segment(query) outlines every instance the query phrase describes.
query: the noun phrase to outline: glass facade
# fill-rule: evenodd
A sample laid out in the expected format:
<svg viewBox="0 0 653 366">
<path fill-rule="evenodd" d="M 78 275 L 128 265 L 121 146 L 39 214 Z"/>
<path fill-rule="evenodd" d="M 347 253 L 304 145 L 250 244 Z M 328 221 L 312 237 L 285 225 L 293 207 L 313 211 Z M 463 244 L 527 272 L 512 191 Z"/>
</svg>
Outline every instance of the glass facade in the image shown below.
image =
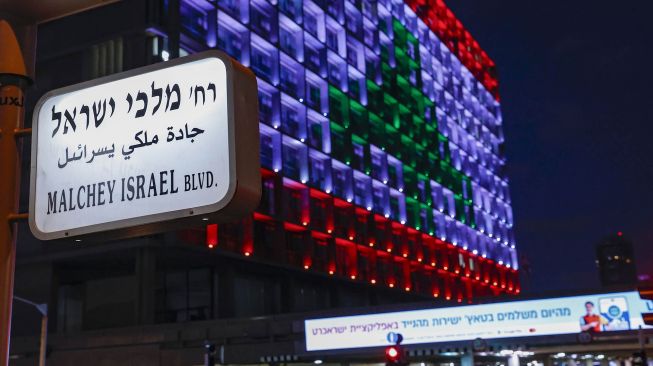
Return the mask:
<svg viewBox="0 0 653 366">
<path fill-rule="evenodd" d="M 182 54 L 216 46 L 253 70 L 258 79 L 263 197 L 259 208 L 252 218 L 207 229 L 208 245 L 353 280 L 441 297 L 448 300 L 471 301 L 474 297 L 519 292 L 513 220 L 503 152 L 502 120 L 493 63 L 441 1 L 361 0 L 228 0 L 222 1 L 182 0 Z M 239 240 L 226 237 L 235 227 Z"/>
</svg>

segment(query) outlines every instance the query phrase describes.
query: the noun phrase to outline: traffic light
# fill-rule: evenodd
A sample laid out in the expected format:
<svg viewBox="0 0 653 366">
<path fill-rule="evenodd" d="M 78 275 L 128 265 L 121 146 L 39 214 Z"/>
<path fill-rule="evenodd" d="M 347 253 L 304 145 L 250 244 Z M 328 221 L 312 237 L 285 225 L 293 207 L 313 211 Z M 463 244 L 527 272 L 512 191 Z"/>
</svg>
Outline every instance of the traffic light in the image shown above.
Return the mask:
<svg viewBox="0 0 653 366">
<path fill-rule="evenodd" d="M 653 287 L 640 287 L 638 290 L 641 299 L 646 300 L 652 301 L 653 299 Z M 649 312 L 651 313 L 643 313 L 641 314 L 643 319 L 644 324 L 653 326 L 653 313 Z"/>
<path fill-rule="evenodd" d="M 391 343 L 395 343 L 394 345 L 388 346 L 385 350 L 386 366 L 404 366 L 408 365 L 405 359 L 405 353 L 400 344 L 403 340 L 403 336 L 401 334 L 392 332 L 393 333 L 388 334 L 388 339 Z"/>
<path fill-rule="evenodd" d="M 398 345 L 387 346 L 385 350 L 386 362 L 386 366 L 400 366 L 404 365 L 404 353 L 402 347 Z"/>
<path fill-rule="evenodd" d="M 386 358 L 388 362 L 396 362 L 399 358 L 401 351 L 399 346 L 394 346 L 394 345 L 386 348 Z"/>
</svg>

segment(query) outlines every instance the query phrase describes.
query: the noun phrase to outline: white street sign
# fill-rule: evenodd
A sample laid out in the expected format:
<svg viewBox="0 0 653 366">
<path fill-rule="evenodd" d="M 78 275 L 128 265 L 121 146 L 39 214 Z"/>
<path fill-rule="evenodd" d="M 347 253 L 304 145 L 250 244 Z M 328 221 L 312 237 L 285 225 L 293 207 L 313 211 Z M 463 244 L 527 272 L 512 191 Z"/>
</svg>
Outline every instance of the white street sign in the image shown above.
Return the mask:
<svg viewBox="0 0 653 366">
<path fill-rule="evenodd" d="M 34 111 L 30 214 L 30 226 L 34 235 L 41 239 L 53 239 L 109 231 L 126 236 L 166 230 L 172 221 L 213 220 L 245 214 L 255 208 L 260 196 L 256 79 L 252 73 L 218 51 L 208 51 L 203 53 L 52 91 L 41 98 Z"/>
</svg>

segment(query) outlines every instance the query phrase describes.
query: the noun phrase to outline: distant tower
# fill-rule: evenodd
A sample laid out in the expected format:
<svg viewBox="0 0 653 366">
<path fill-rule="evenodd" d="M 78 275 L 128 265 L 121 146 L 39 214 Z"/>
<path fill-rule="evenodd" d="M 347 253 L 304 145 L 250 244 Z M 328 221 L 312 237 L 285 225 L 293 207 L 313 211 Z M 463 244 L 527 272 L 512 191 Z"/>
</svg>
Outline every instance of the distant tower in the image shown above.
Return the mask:
<svg viewBox="0 0 653 366">
<path fill-rule="evenodd" d="M 637 274 L 635 264 L 633 246 L 631 241 L 626 239 L 620 231 L 615 235 L 611 235 L 604 238 L 596 247 L 597 261 L 601 283 L 603 287 L 619 285 L 637 285 Z"/>
</svg>

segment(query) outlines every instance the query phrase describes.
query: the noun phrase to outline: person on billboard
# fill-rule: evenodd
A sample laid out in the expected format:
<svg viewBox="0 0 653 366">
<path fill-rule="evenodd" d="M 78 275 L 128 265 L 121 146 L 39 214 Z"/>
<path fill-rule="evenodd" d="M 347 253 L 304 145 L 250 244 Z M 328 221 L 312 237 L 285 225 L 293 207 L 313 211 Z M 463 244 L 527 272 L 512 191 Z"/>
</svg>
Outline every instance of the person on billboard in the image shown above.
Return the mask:
<svg viewBox="0 0 653 366">
<path fill-rule="evenodd" d="M 607 324 L 607 320 L 600 315 L 595 313 L 594 310 L 595 307 L 593 302 L 587 301 L 585 304 L 586 314 L 580 318 L 580 325 L 582 331 L 596 332 L 601 332 L 601 325 Z"/>
</svg>

